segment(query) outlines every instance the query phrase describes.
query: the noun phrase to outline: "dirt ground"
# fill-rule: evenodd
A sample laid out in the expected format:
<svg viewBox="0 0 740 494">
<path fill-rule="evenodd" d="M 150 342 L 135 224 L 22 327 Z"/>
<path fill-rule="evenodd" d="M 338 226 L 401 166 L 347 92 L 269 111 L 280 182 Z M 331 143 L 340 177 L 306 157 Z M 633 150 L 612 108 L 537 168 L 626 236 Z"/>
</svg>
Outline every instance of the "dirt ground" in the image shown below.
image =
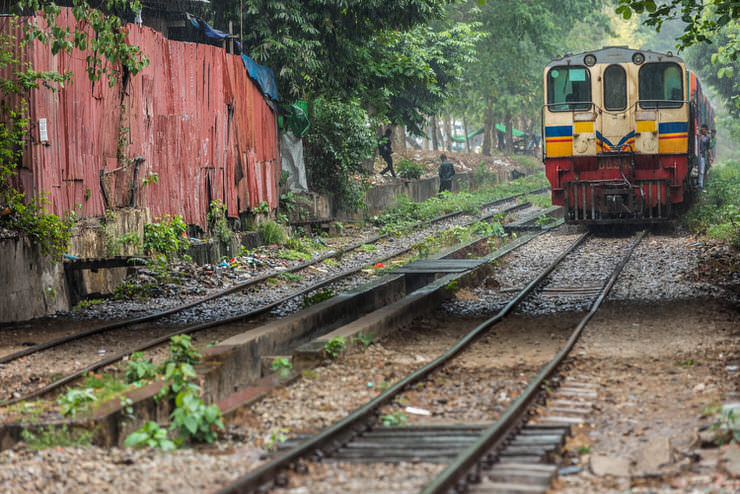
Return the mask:
<svg viewBox="0 0 740 494">
<path fill-rule="evenodd" d="M 737 445 L 720 448 L 707 444 L 702 448 L 702 439 L 712 439 L 711 427 L 718 421 L 716 407 L 729 401 L 740 401 L 740 374 L 737 369 L 740 358 L 740 326 L 737 308 L 710 301 L 693 300 L 656 304 L 635 305 L 613 304 L 603 308 L 589 325 L 576 350 L 574 371 L 593 376 L 600 386 L 592 415 L 568 445 L 568 462 L 577 467 L 574 475 L 561 476 L 555 492 L 570 493 L 617 492 L 740 492 L 740 472 L 730 473 L 724 468 L 736 452 Z M 596 461 L 602 464 L 596 468 L 601 475 L 593 474 Z M 600 468 L 607 465 L 606 473 Z"/>
</svg>

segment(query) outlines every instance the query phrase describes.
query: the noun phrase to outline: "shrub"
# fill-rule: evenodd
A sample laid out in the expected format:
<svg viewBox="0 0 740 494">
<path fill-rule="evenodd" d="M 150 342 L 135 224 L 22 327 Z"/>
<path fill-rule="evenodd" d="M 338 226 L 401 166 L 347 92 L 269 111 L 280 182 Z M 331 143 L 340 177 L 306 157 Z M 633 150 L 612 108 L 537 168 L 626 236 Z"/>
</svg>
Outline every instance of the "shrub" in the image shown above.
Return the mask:
<svg viewBox="0 0 740 494">
<path fill-rule="evenodd" d="M 397 164 L 398 174 L 403 178 L 412 179 L 416 179 L 420 178 L 423 174 L 423 169 L 422 165 L 416 162 L 411 161 L 407 159 L 403 159 Z"/>
<path fill-rule="evenodd" d="M 378 141 L 373 131 L 373 123 L 365 110 L 357 100 L 346 102 L 319 98 L 312 103 L 310 111 L 311 126 L 304 138 L 306 149 L 305 157 L 309 186 L 313 190 L 317 190 L 334 196 L 339 207 L 358 209 L 364 206 L 362 198 L 367 185 L 363 180 L 353 180 L 353 175 L 364 175 L 363 161 L 372 157 Z"/>
<path fill-rule="evenodd" d="M 273 244 L 282 245 L 286 240 L 287 235 L 284 228 L 274 221 L 266 221 L 260 225 L 260 231 L 263 243 L 268 244 Z"/>
<path fill-rule="evenodd" d="M 190 244 L 186 234 L 187 230 L 187 225 L 181 216 L 176 215 L 173 217 L 164 214 L 161 218 L 157 218 L 158 222 L 146 224 L 144 230 L 144 249 L 150 253 L 161 253 L 168 257 L 176 256 L 183 251 L 188 248 Z"/>
</svg>

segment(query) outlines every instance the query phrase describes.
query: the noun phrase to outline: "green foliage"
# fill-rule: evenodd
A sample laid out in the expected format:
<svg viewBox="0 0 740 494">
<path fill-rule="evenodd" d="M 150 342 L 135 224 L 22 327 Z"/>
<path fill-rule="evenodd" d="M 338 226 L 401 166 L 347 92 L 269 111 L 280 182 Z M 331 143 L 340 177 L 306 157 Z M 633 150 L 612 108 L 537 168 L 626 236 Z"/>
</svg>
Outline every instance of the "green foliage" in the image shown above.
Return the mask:
<svg viewBox="0 0 740 494">
<path fill-rule="evenodd" d="M 49 27 L 43 28 L 38 24 L 24 24 L 24 32 L 27 41 L 37 39 L 50 46 L 53 55 L 63 51 L 70 53 L 75 48 L 92 53 L 87 58 L 89 80 L 96 81 L 106 74 L 110 86 L 114 86 L 120 74 L 117 69 L 120 63 L 130 75 L 135 75 L 148 64 L 148 60 L 142 53 L 139 47 L 127 44 L 127 32 L 124 28 L 125 20 L 111 13 L 115 11 L 141 10 L 141 3 L 137 0 L 106 0 L 107 15 L 102 12 L 85 0 L 72 0 L 72 12 L 76 21 L 75 29 L 71 31 L 60 27 L 56 21 L 62 10 L 53 2 L 49 3 L 38 0 L 20 0 L 15 4 L 18 11 L 24 10 L 38 12 Z M 109 63 L 104 63 L 101 56 Z"/>
<path fill-rule="evenodd" d="M 273 371 L 277 371 L 281 378 L 285 378 L 290 376 L 293 366 L 289 357 L 277 357 L 273 359 L 271 367 Z"/>
<path fill-rule="evenodd" d="M 738 415 L 734 409 L 720 409 L 715 416 L 715 420 L 710 429 L 715 432 L 720 446 L 728 442 L 740 444 L 740 415 Z"/>
<path fill-rule="evenodd" d="M 160 253 L 170 257 L 175 257 L 188 248 L 190 244 L 187 234 L 187 225 L 179 214 L 172 217 L 165 215 L 157 219 L 158 222 L 145 225 L 144 232 L 144 247 L 147 252 L 152 253 Z"/>
<path fill-rule="evenodd" d="M 182 391 L 177 396 L 175 402 L 176 407 L 171 415 L 172 423 L 171 428 L 178 431 L 179 436 L 183 441 L 193 443 L 212 443 L 217 437 L 216 430 L 224 428 L 220 409 L 215 405 L 205 405 L 201 399 L 194 393 L 187 391 Z"/>
<path fill-rule="evenodd" d="M 331 290 L 326 290 L 324 291 L 317 292 L 310 295 L 305 295 L 302 300 L 302 307 L 307 308 L 329 299 L 334 297 L 337 294 Z"/>
<path fill-rule="evenodd" d="M 89 409 L 89 405 L 97 400 L 92 388 L 78 389 L 80 388 L 73 388 L 58 397 L 57 403 L 60 407 L 60 412 L 63 417 L 71 416 L 75 416 L 77 413 L 86 411 Z"/>
<path fill-rule="evenodd" d="M 399 412 L 394 412 L 388 414 L 382 415 L 380 418 L 382 424 L 386 427 L 394 427 L 403 425 L 407 420 L 407 415 L 403 413 Z"/>
<path fill-rule="evenodd" d="M 366 334 L 362 333 L 358 333 L 357 336 L 353 337 L 351 341 L 360 344 L 365 348 L 372 344 L 375 340 L 371 332 Z"/>
<path fill-rule="evenodd" d="M 39 450 L 60 447 L 67 447 L 90 446 L 95 431 L 88 430 L 76 429 L 70 431 L 66 424 L 59 427 L 49 426 L 45 428 L 40 428 L 34 433 L 27 429 L 21 430 L 21 436 L 31 450 Z"/>
<path fill-rule="evenodd" d="M 373 244 L 362 244 L 357 250 L 360 252 L 367 253 L 376 252 L 378 249 L 377 245 Z"/>
<path fill-rule="evenodd" d="M 151 183 L 157 184 L 159 179 L 158 174 L 155 172 L 149 172 L 147 176 L 141 179 L 142 186 L 145 186 Z"/>
<path fill-rule="evenodd" d="M 423 169 L 422 165 L 416 162 L 408 161 L 410 160 L 403 158 L 405 159 L 400 160 L 396 166 L 396 170 L 398 171 L 398 175 L 403 178 L 412 179 L 419 179 L 423 174 Z"/>
<path fill-rule="evenodd" d="M 125 440 L 124 445 L 128 447 L 136 447 L 138 448 L 147 447 L 165 450 L 172 450 L 176 449 L 176 443 L 168 439 L 167 430 L 160 427 L 155 421 L 149 421 L 138 430 L 130 434 Z"/>
<path fill-rule="evenodd" d="M 265 201 L 261 201 L 260 203 L 252 208 L 252 212 L 256 214 L 265 214 L 265 215 L 270 213 L 270 209 L 269 204 Z"/>
<path fill-rule="evenodd" d="M 233 234 L 233 233 L 229 227 L 226 212 L 226 207 L 222 202 L 217 200 L 218 201 L 211 201 L 209 211 L 206 217 L 209 228 L 214 236 L 216 238 L 224 242 L 229 242 Z"/>
<path fill-rule="evenodd" d="M 324 264 L 331 267 L 336 267 L 340 264 L 334 259 L 332 258 L 328 258 L 324 260 L 323 263 Z"/>
<path fill-rule="evenodd" d="M 278 277 L 286 281 L 291 282 L 298 282 L 303 280 L 303 277 L 301 275 L 294 273 L 287 272 L 283 272 L 278 275 Z"/>
<path fill-rule="evenodd" d="M 454 292 L 459 290 L 460 289 L 459 284 L 457 280 L 452 280 L 445 286 L 445 290 Z"/>
<path fill-rule="evenodd" d="M 126 367 L 125 376 L 124 376 L 127 383 L 132 383 L 143 380 L 150 380 L 155 378 L 156 374 L 156 366 L 149 359 L 145 359 L 141 352 L 136 352 L 132 354 Z"/>
<path fill-rule="evenodd" d="M 273 451 L 281 444 L 288 440 L 287 434 L 291 431 L 286 428 L 274 428 L 271 433 L 267 442 L 265 449 L 267 451 Z"/>
<path fill-rule="evenodd" d="M 362 200 L 366 185 L 362 180 L 353 179 L 353 175 L 360 177 L 364 174 L 363 161 L 372 157 L 377 143 L 368 114 L 356 99 L 348 102 L 318 98 L 312 105 L 311 117 L 312 125 L 304 139 L 306 147 L 306 164 L 309 186 L 313 190 L 333 195 L 339 206 L 357 210 L 365 205 Z"/>
<path fill-rule="evenodd" d="M 541 227 L 546 226 L 556 221 L 556 219 L 548 215 L 540 215 L 535 222 L 536 225 Z"/>
<path fill-rule="evenodd" d="M 284 228 L 274 221 L 265 221 L 260 226 L 260 231 L 263 243 L 270 245 L 272 244 L 281 245 L 286 241 L 287 235 Z"/>
<path fill-rule="evenodd" d="M 302 261 L 307 259 L 307 257 L 309 258 L 312 256 L 305 254 L 307 253 L 289 249 L 282 249 L 277 252 L 276 256 L 282 259 L 296 261 Z"/>
<path fill-rule="evenodd" d="M 702 195 L 697 202 L 684 217 L 684 223 L 691 229 L 697 233 L 704 234 L 710 237 L 727 240 L 738 249 L 740 249 L 740 162 L 729 161 L 725 163 L 715 165 L 706 184 L 707 193 Z"/>
<path fill-rule="evenodd" d="M 314 250 L 314 246 L 307 240 L 297 235 L 293 235 L 288 237 L 284 244 L 287 248 L 307 254 L 310 256 Z"/>
<path fill-rule="evenodd" d="M 192 345 L 191 336 L 186 334 L 173 336 L 170 340 L 170 357 L 165 361 L 165 365 L 168 363 L 196 365 L 200 361 L 201 357 L 199 353 Z"/>
<path fill-rule="evenodd" d="M 101 303 L 105 301 L 102 299 L 85 299 L 87 300 L 82 300 L 75 305 L 72 309 L 73 311 L 80 310 L 81 310 Z"/>
<path fill-rule="evenodd" d="M 329 339 L 323 348 L 328 356 L 333 359 L 340 355 L 346 348 L 346 339 L 340 336 L 336 336 Z"/>
</svg>

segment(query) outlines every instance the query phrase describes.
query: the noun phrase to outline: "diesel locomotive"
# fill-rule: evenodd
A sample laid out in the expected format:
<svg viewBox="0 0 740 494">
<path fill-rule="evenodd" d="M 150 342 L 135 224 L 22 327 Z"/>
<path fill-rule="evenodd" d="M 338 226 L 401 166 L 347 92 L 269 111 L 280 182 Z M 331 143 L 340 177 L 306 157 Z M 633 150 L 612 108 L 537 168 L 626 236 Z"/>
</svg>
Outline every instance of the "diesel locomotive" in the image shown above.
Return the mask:
<svg viewBox="0 0 740 494">
<path fill-rule="evenodd" d="M 547 64 L 544 73 L 545 102 L 542 112 L 544 142 L 543 157 L 547 177 L 551 185 L 553 204 L 564 206 L 566 222 L 591 224 L 660 222 L 669 219 L 678 206 L 685 202 L 693 186 L 692 169 L 697 169 L 699 148 L 697 136 L 702 123 L 714 128 L 713 111 L 695 74 L 687 70 L 683 61 L 674 55 L 619 47 L 606 47 L 602 49 L 558 58 Z"/>
</svg>

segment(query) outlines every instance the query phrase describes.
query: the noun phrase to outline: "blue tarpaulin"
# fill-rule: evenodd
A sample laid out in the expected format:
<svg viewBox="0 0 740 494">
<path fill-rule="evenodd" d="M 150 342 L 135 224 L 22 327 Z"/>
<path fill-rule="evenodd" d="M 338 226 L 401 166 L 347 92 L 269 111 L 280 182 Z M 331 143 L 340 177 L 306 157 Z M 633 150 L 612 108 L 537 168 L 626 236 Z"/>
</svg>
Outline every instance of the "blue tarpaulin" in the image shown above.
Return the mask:
<svg viewBox="0 0 740 494">
<path fill-rule="evenodd" d="M 242 55 L 242 59 L 245 66 L 250 77 L 258 83 L 264 94 L 268 96 L 274 101 L 278 101 L 277 85 L 274 73 L 271 67 L 260 65 L 246 55 Z"/>
<path fill-rule="evenodd" d="M 207 37 L 211 39 L 222 40 L 228 37 L 229 33 L 224 32 L 217 30 L 213 28 L 205 21 L 198 17 L 192 16 L 188 16 L 192 25 L 201 32 Z M 241 52 L 241 43 L 235 41 L 238 52 Z"/>
</svg>

